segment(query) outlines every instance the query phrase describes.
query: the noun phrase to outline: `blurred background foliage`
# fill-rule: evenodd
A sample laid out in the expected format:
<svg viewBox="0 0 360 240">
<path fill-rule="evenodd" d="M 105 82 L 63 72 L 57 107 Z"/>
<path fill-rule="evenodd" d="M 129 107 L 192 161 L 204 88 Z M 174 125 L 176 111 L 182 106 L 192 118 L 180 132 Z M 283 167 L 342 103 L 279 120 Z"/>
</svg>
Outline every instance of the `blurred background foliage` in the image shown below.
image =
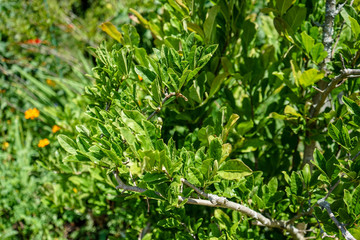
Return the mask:
<svg viewBox="0 0 360 240">
<path fill-rule="evenodd" d="M 151 1 L 122 1 L 108 0 L 104 1 L 76 0 L 63 1 L 47 0 L 33 0 L 31 1 L 0 1 L 0 67 L 0 239 L 105 239 L 110 236 L 119 237 L 124 235 L 129 224 L 139 231 L 147 209 L 146 203 L 140 201 L 130 206 L 139 218 L 131 220 L 134 216 L 124 211 L 128 206 L 119 199 L 115 190 L 110 191 L 104 185 L 95 183 L 93 179 L 102 179 L 106 177 L 95 171 L 91 173 L 85 169 L 77 169 L 76 165 L 61 165 L 63 155 L 55 138 L 58 133 L 74 134 L 76 125 L 82 122 L 82 114 L 88 100 L 81 96 L 85 87 L 94 81 L 89 76 L 95 61 L 89 47 L 97 47 L 102 40 L 114 41 L 105 35 L 99 27 L 102 22 L 110 21 L 117 25 L 129 23 L 128 8 L 136 6 L 137 9 L 151 11 L 156 8 L 158 3 Z M 40 113 L 26 120 L 25 114 L 28 109 L 37 109 Z M 72 173 L 82 171 L 81 179 Z M 47 145 L 41 145 L 39 141 L 47 139 Z M 151 44 L 150 39 L 146 39 L 147 45 Z"/>
</svg>

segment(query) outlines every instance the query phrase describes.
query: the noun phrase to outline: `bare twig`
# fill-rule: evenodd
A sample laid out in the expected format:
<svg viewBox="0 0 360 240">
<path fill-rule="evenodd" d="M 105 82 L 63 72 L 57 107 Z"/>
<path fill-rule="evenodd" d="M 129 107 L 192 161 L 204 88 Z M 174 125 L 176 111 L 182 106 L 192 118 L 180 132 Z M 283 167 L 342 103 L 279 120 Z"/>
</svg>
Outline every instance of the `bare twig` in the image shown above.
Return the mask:
<svg viewBox="0 0 360 240">
<path fill-rule="evenodd" d="M 166 94 L 165 93 L 165 98 L 163 99 L 161 103 L 157 108 L 147 119 L 148 120 L 149 120 L 159 112 L 160 112 L 162 107 L 166 102 L 167 101 L 172 97 L 174 96 L 183 98 L 185 101 L 189 101 L 188 100 L 185 96 L 180 93 L 170 92 L 172 93 Z"/>
<path fill-rule="evenodd" d="M 345 227 L 344 224 L 340 223 L 336 218 L 334 214 L 331 209 L 330 205 L 331 204 L 324 199 L 326 198 L 323 198 L 319 200 L 318 199 L 317 203 L 319 206 L 326 209 L 329 215 L 329 216 L 341 232 L 343 236 L 346 240 L 356 240 L 351 234 Z"/>
<path fill-rule="evenodd" d="M 238 211 L 254 219 L 259 222 L 264 226 L 272 228 L 276 228 L 283 229 L 287 231 L 296 239 L 301 240 L 305 239 L 303 235 L 300 230 L 293 226 L 288 224 L 284 221 L 280 221 L 272 220 L 257 212 L 245 206 L 228 200 L 224 197 L 220 197 L 216 195 L 207 193 L 201 190 L 190 183 L 186 179 L 181 179 L 182 183 L 183 183 L 193 189 L 201 196 L 206 198 L 210 200 L 208 200 L 189 198 L 185 198 L 181 196 L 178 196 L 179 203 L 180 202 L 186 201 L 187 204 L 198 205 L 212 207 L 218 207 L 227 208 L 233 210 Z M 113 173 L 118 184 L 117 189 L 122 189 L 126 191 L 130 191 L 135 192 L 142 193 L 146 191 L 146 189 L 141 188 L 127 185 L 121 180 L 116 170 Z M 160 196 L 160 193 L 155 193 Z"/>
<path fill-rule="evenodd" d="M 335 12 L 335 15 L 339 14 L 340 12 L 343 8 L 347 2 L 347 0 L 345 2 L 339 5 Z"/>
<path fill-rule="evenodd" d="M 360 150 L 351 160 L 354 161 L 360 154 Z"/>
<path fill-rule="evenodd" d="M 149 230 L 151 225 L 149 221 L 144 228 L 143 228 L 138 237 L 138 240 L 139 240 L 143 239 L 146 234 Z"/>
<path fill-rule="evenodd" d="M 187 227 L 185 223 L 181 222 L 180 224 L 184 227 L 187 232 L 194 238 L 192 239 L 196 239 L 196 236 L 193 234 L 191 232 L 188 227 Z"/>
<path fill-rule="evenodd" d="M 312 215 L 312 214 L 314 210 L 315 209 L 311 208 L 308 211 L 304 212 L 299 212 L 292 218 L 286 223 L 291 224 L 293 224 L 295 221 L 304 216 Z"/>
<path fill-rule="evenodd" d="M 355 67 L 356 62 L 360 56 L 360 48 L 356 53 L 352 60 L 351 59 L 352 64 L 351 62 L 352 67 Z"/>
<path fill-rule="evenodd" d="M 323 105 L 323 104 L 330 93 L 339 83 L 348 78 L 355 78 L 360 77 L 360 69 L 343 69 L 340 74 L 331 80 L 331 81 L 326 87 L 320 95 L 320 97 L 317 103 L 314 102 L 315 106 L 310 111 L 310 116 L 313 117 L 319 114 L 320 109 Z"/>
<path fill-rule="evenodd" d="M 331 188 L 323 199 L 326 200 L 338 185 L 340 183 L 340 179 L 334 184 L 335 185 L 331 187 Z"/>
<path fill-rule="evenodd" d="M 130 191 L 135 192 L 142 193 L 146 191 L 146 189 L 140 188 L 139 187 L 126 185 L 120 178 L 117 171 L 114 171 L 113 173 L 118 184 L 118 186 L 116 186 L 116 189 L 122 189 L 126 191 Z"/>
<path fill-rule="evenodd" d="M 200 195 L 210 200 L 210 203 L 215 207 L 221 207 L 231 209 L 242 213 L 248 216 L 253 218 L 260 223 L 265 226 L 272 228 L 276 228 L 283 229 L 289 232 L 295 239 L 299 239 L 303 240 L 304 237 L 300 230 L 293 226 L 288 224 L 284 221 L 280 221 L 272 220 L 257 212 L 245 206 L 228 200 L 224 197 L 220 197 L 216 195 L 207 193 L 201 190 L 190 183 L 185 179 L 182 178 L 181 181 L 186 185 L 193 189 Z"/>
</svg>

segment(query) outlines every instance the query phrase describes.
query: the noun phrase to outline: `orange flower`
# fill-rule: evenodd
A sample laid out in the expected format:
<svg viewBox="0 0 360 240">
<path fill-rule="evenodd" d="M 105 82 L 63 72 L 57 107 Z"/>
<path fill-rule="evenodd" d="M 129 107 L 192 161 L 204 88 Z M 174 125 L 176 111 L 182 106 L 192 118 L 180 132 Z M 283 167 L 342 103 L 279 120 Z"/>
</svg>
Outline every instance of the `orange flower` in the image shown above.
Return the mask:
<svg viewBox="0 0 360 240">
<path fill-rule="evenodd" d="M 33 44 L 34 45 L 41 44 L 43 41 L 37 38 L 35 39 L 30 39 L 24 42 L 26 44 Z"/>
<path fill-rule="evenodd" d="M 61 129 L 58 125 L 54 125 L 52 128 L 52 132 L 55 133 Z"/>
<path fill-rule="evenodd" d="M 5 150 L 9 147 L 9 143 L 5 141 L 5 142 L 2 143 L 2 149 Z"/>
<path fill-rule="evenodd" d="M 56 82 L 52 80 L 48 79 L 46 79 L 46 82 L 49 86 L 54 87 L 56 86 Z"/>
<path fill-rule="evenodd" d="M 45 139 L 41 139 L 38 144 L 38 147 L 42 148 L 50 144 L 50 142 L 46 137 Z"/>
<path fill-rule="evenodd" d="M 73 191 L 76 193 L 79 191 L 75 188 L 73 188 Z"/>
<path fill-rule="evenodd" d="M 139 75 L 138 74 L 138 79 L 141 81 L 144 79 Z"/>
<path fill-rule="evenodd" d="M 33 109 L 29 109 L 26 111 L 25 112 L 25 117 L 26 119 L 30 119 L 33 120 L 35 118 L 39 117 L 39 115 L 40 113 L 38 109 L 34 108 Z"/>
</svg>

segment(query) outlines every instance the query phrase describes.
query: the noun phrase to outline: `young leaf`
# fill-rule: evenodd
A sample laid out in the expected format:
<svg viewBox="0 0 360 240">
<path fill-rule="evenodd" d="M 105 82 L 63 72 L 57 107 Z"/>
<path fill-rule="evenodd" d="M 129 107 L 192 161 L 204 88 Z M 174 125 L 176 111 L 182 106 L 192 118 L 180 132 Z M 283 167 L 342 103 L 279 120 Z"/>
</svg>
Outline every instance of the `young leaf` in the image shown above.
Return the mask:
<svg viewBox="0 0 360 240">
<path fill-rule="evenodd" d="M 229 160 L 224 163 L 219 169 L 217 173 L 219 176 L 225 179 L 230 180 L 239 180 L 243 177 L 250 175 L 252 172 L 252 170 L 245 164 L 240 160 L 236 159 L 234 160 Z"/>
<path fill-rule="evenodd" d="M 230 118 L 225 126 L 222 131 L 221 138 L 222 136 L 222 141 L 225 142 L 231 129 L 235 126 L 235 124 L 239 118 L 240 117 L 236 114 L 232 114 L 230 117 Z"/>
<path fill-rule="evenodd" d="M 77 148 L 76 144 L 73 140 L 66 136 L 62 134 L 61 134 L 57 137 L 59 142 L 59 143 L 62 147 L 64 150 L 73 155 L 75 155 L 77 154 L 76 150 Z"/>
<path fill-rule="evenodd" d="M 217 5 L 214 5 L 208 12 L 207 17 L 205 21 L 203 26 L 205 35 L 205 43 L 211 43 L 214 41 L 214 37 L 216 32 L 216 17 L 220 9 L 221 8 Z"/>
<path fill-rule="evenodd" d="M 348 98 L 344 96 L 343 95 L 342 99 L 344 103 L 345 103 L 352 113 L 356 114 L 355 115 L 360 117 L 360 106 L 355 102 L 349 98 Z"/>
<path fill-rule="evenodd" d="M 360 34 L 360 26 L 357 20 L 349 16 L 349 18 L 351 25 L 351 30 L 355 37 L 355 39 L 358 39 L 358 37 Z"/>
<path fill-rule="evenodd" d="M 109 36 L 122 44 L 124 44 L 123 37 L 122 35 L 111 22 L 105 22 L 100 25 L 101 29 L 109 35 Z"/>
<path fill-rule="evenodd" d="M 292 5 L 295 3 L 295 0 L 276 0 L 276 9 L 278 9 L 280 13 L 280 15 L 283 15 L 290 7 Z"/>
<path fill-rule="evenodd" d="M 324 77 L 324 73 L 319 71 L 315 69 L 309 69 L 302 73 L 299 79 L 299 84 L 305 88 L 312 85 Z"/>
<path fill-rule="evenodd" d="M 304 46 L 307 53 L 309 54 L 314 45 L 315 40 L 304 31 L 301 33 L 302 43 Z"/>
<path fill-rule="evenodd" d="M 211 158 L 215 159 L 219 161 L 221 159 L 222 153 L 222 145 L 219 139 L 218 138 L 214 138 L 210 143 L 208 153 L 208 157 Z"/>
</svg>

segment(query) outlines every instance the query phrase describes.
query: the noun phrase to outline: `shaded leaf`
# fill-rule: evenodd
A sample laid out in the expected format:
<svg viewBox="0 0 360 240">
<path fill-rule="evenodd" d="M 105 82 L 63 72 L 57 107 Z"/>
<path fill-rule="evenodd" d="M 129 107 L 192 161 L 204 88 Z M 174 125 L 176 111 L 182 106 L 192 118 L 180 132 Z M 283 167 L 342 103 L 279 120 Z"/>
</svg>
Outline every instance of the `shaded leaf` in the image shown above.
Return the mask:
<svg viewBox="0 0 360 240">
<path fill-rule="evenodd" d="M 232 180 L 238 180 L 245 176 L 247 176 L 251 174 L 252 172 L 252 170 L 244 163 L 240 160 L 237 159 L 233 160 L 229 160 L 224 163 L 219 169 L 217 173 L 219 176 L 225 179 Z"/>
</svg>

